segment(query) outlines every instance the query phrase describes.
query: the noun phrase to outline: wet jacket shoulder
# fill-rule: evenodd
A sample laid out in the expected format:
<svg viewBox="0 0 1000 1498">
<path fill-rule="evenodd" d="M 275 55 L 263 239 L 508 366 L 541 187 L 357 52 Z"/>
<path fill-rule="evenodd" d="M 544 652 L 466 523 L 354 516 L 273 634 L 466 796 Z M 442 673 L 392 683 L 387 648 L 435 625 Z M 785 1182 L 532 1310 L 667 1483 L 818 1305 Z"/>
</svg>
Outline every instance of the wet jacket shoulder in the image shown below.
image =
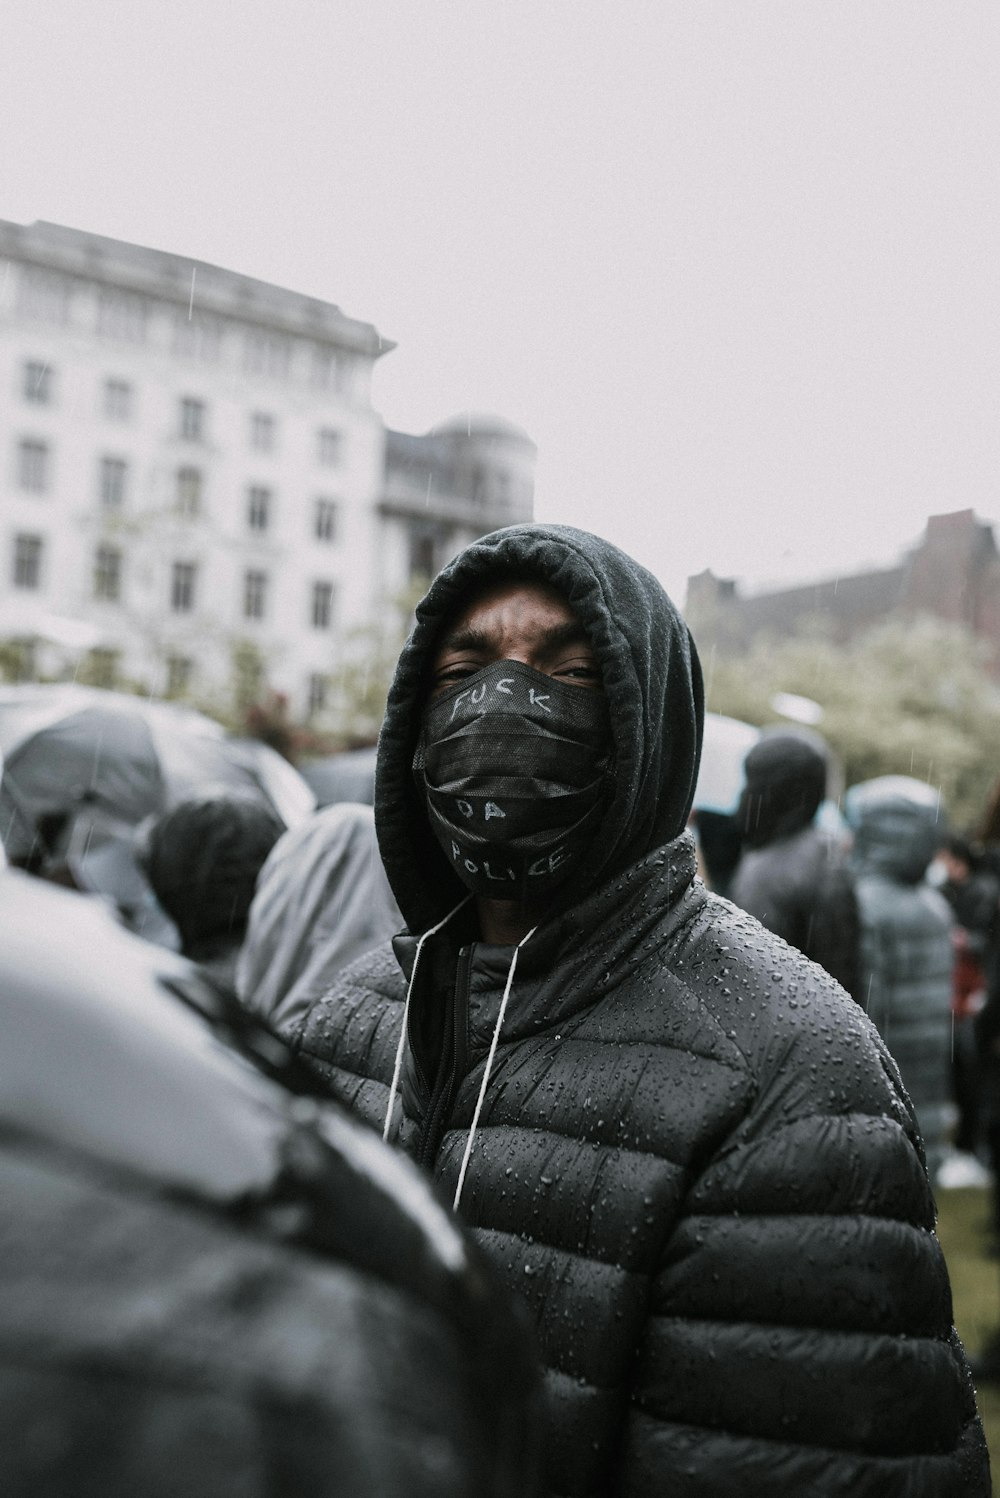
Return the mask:
<svg viewBox="0 0 1000 1498">
<path fill-rule="evenodd" d="M 966 1363 L 952 1328 L 949 1289 L 914 1121 L 890 1056 L 858 1006 L 814 964 L 699 883 L 686 826 L 697 771 L 702 715 L 698 659 L 685 627 L 652 577 L 605 543 L 561 527 L 513 527 L 472 546 L 432 585 L 396 674 L 379 752 L 376 816 L 383 860 L 410 933 L 352 967 L 297 1027 L 299 1052 L 335 1092 L 380 1126 L 388 1107 L 407 991 L 410 1009 L 401 1058 L 401 1111 L 389 1125 L 453 1199 L 495 1268 L 531 1308 L 546 1370 L 546 1484 L 560 1498 L 631 1495 L 915 1495 L 987 1494 L 989 1472 Z M 614 792 L 589 857 L 518 954 L 482 942 L 460 913 L 431 936 L 465 894 L 434 842 L 411 773 L 428 659 L 444 620 L 476 588 L 505 574 L 542 579 L 563 592 L 583 622 L 600 663 L 615 737 Z M 451 1069 L 440 1086 L 446 1038 Z"/>
</svg>

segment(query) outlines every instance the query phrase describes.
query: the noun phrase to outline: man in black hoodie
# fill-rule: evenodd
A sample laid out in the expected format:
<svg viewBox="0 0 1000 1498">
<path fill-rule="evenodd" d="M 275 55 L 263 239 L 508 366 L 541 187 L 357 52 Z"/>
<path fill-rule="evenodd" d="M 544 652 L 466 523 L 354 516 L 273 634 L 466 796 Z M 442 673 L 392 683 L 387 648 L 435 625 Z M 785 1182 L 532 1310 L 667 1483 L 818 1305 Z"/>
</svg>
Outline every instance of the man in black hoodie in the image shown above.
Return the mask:
<svg viewBox="0 0 1000 1498">
<path fill-rule="evenodd" d="M 857 901 L 843 851 L 832 836 L 816 825 L 815 818 L 826 794 L 827 761 L 821 750 L 793 733 L 769 733 L 748 753 L 744 765 L 746 783 L 736 815 L 744 851 L 727 893 L 733 901 L 829 972 L 856 999 L 860 998 L 858 973 L 859 919 Z"/>
<path fill-rule="evenodd" d="M 546 1373 L 548 1491 L 568 1498 L 601 1494 L 932 1495 L 989 1493 L 988 1462 L 966 1362 L 951 1323 L 950 1297 L 916 1125 L 893 1063 L 866 1018 L 827 974 L 700 884 L 686 824 L 695 787 L 704 714 L 700 665 L 686 628 L 653 576 L 605 541 L 568 527 L 515 526 L 469 546 L 432 584 L 396 671 L 379 748 L 375 814 L 383 860 L 409 931 L 355 964 L 295 1029 L 299 1051 L 336 1095 L 401 1142 L 435 1177 L 495 1265 L 533 1309 Z"/>
</svg>

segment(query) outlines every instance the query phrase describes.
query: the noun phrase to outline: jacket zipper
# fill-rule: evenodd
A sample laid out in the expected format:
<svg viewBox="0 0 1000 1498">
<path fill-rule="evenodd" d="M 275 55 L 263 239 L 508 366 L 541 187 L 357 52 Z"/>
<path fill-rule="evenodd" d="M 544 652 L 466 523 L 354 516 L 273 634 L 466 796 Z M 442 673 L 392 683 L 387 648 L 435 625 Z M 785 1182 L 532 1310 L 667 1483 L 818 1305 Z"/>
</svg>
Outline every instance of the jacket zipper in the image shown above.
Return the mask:
<svg viewBox="0 0 1000 1498">
<path fill-rule="evenodd" d="M 446 1047 L 427 1108 L 415 1155 L 417 1162 L 429 1168 L 432 1164 L 442 1137 L 447 1113 L 467 1064 L 465 1033 L 471 975 L 473 946 L 461 947 L 459 952 L 455 983 L 443 1032 Z"/>
</svg>

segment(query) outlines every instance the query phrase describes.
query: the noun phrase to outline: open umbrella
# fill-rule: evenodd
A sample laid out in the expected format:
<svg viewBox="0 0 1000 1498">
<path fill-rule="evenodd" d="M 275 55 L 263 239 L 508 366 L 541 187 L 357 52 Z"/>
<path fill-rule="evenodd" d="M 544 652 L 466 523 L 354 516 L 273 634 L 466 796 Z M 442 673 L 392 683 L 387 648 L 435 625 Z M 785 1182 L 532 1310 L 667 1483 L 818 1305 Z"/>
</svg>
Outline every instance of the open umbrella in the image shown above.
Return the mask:
<svg viewBox="0 0 1000 1498">
<path fill-rule="evenodd" d="M 9 861 L 42 870 L 55 865 L 67 867 L 78 885 L 114 900 L 131 920 L 150 907 L 151 895 L 133 854 L 134 829 L 142 822 L 193 795 L 241 793 L 263 801 L 290 826 L 310 812 L 316 800 L 292 768 L 282 762 L 279 774 L 271 760 L 281 758 L 262 744 L 250 749 L 228 738 L 220 725 L 188 708 L 73 685 L 0 688 L 0 754 L 4 763 L 0 789 L 0 833 Z"/>
<path fill-rule="evenodd" d="M 746 756 L 761 735 L 759 729 L 742 721 L 724 715 L 708 712 L 705 716 L 703 747 L 694 800 L 694 810 L 730 814 L 735 813 L 745 781 L 743 765 Z"/>
</svg>

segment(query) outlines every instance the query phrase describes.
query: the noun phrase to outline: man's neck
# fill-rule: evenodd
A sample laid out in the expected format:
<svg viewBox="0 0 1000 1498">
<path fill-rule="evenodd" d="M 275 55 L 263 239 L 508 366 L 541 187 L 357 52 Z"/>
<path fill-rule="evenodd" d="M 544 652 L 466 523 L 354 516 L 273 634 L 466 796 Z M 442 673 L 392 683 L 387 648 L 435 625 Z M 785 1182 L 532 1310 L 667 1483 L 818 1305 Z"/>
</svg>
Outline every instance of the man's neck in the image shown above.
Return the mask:
<svg viewBox="0 0 1000 1498">
<path fill-rule="evenodd" d="M 521 941 L 538 921 L 541 912 L 530 911 L 516 902 L 495 900 L 477 896 L 476 903 L 480 929 L 484 942 L 493 945 L 515 945 Z"/>
</svg>

